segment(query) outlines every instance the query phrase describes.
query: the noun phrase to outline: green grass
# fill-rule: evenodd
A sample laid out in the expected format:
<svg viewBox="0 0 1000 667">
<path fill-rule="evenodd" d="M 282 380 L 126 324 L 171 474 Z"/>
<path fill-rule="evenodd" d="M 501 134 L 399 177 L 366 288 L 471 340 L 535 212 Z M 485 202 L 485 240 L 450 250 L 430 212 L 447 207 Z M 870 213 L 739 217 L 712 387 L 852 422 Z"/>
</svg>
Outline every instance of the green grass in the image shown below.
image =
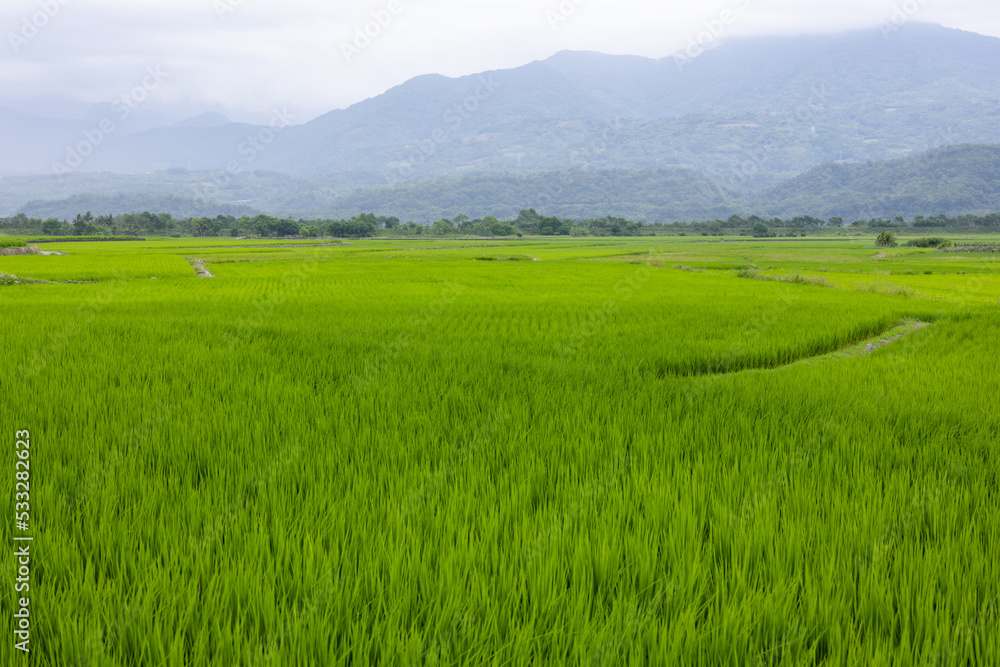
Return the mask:
<svg viewBox="0 0 1000 667">
<path fill-rule="evenodd" d="M 1000 288 L 996 261 L 901 248 L 887 252 L 904 273 L 887 276 L 874 251 L 854 243 L 722 244 L 683 240 L 364 241 L 336 248 L 261 248 L 228 240 L 172 239 L 142 243 L 52 244 L 68 256 L 0 257 L 0 271 L 53 280 L 101 280 L 97 283 L 0 286 L 6 365 L 1 396 L 12 473 L 15 429 L 32 434 L 32 664 L 43 665 L 575 664 L 758 665 L 992 664 L 999 659 L 1000 497 L 998 493 Z M 872 336 L 895 337 L 903 321 L 933 323 L 869 354 L 857 353 Z M 198 257 L 217 278 L 200 279 L 183 257 Z M 8 632 L 0 664 L 20 664 Z M 16 603 L 12 583 L 0 595 L 7 619 Z M 747 269 L 795 280 L 742 280 Z M 13 511 L 13 473 L 2 484 Z M 541 261 L 470 261 L 527 256 Z M 11 547 L 4 567 L 16 569 Z"/>
<path fill-rule="evenodd" d="M 114 236 L 79 236 L 74 235 L 70 236 L 42 236 L 32 237 L 32 242 L 95 242 L 118 241 L 136 241 L 141 239 L 141 237 L 124 235 Z"/>
</svg>

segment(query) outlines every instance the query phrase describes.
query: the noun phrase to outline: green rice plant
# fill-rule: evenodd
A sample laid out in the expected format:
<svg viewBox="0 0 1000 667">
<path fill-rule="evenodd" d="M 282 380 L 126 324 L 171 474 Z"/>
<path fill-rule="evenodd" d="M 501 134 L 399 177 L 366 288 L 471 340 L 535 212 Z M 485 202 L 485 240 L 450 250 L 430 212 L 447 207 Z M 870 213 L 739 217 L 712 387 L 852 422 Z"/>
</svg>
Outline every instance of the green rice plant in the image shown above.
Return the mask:
<svg viewBox="0 0 1000 667">
<path fill-rule="evenodd" d="M 797 272 L 790 274 L 769 274 L 763 273 L 754 269 L 745 269 L 737 273 L 738 277 L 758 280 L 779 282 L 817 286 L 829 286 L 827 279 L 822 276 L 811 276 L 803 275 Z"/>
<path fill-rule="evenodd" d="M 12 237 L 0 236 L 0 249 L 14 247 L 25 247 L 26 243 L 23 239 Z"/>
<path fill-rule="evenodd" d="M 857 290 L 874 294 L 911 297 L 916 296 L 916 291 L 911 287 L 907 285 L 899 285 L 887 282 L 877 281 L 869 283 L 858 283 Z"/>
<path fill-rule="evenodd" d="M 37 243 L 66 242 L 78 243 L 97 242 L 120 241 L 145 241 L 144 238 L 132 236 L 47 236 L 42 238 L 32 240 L 28 243 Z"/>
<path fill-rule="evenodd" d="M 534 259 L 529 255 L 508 255 L 506 256 L 479 256 L 472 258 L 476 261 L 531 261 Z"/>
<path fill-rule="evenodd" d="M 994 664 L 998 657 L 1000 499 L 997 495 L 1000 373 L 994 344 L 1000 335 L 996 265 L 935 253 L 904 260 L 935 274 L 898 276 L 910 299 L 854 287 L 871 279 L 868 251 L 849 241 L 750 248 L 679 241 L 539 240 L 494 252 L 530 253 L 541 262 L 471 262 L 477 251 L 460 242 L 375 239 L 349 247 L 267 248 L 225 240 L 167 239 L 140 243 L 77 244 L 66 257 L 0 257 L 0 270 L 49 277 L 92 275 L 101 283 L 28 285 L 4 290 L 0 333 L 8 360 L 0 406 L 12 430 L 31 430 L 32 662 L 39 665 L 806 664 Z M 732 266 L 750 262 L 802 277 L 822 266 L 839 289 L 814 289 L 775 280 L 733 280 Z M 730 266 L 728 271 L 680 271 L 613 259 L 640 250 L 667 266 Z M 183 257 L 200 257 L 217 279 L 199 279 Z M 893 339 L 871 354 L 843 352 L 872 339 Z M 19 661 L 11 641 L 0 644 L 0 665 Z M 901 321 L 934 323 L 897 339 Z M 17 608 L 13 585 L 0 589 L 3 609 Z M 16 526 L 5 521 L 0 536 L 12 545 Z M 7 474 L 0 487 L 13 500 L 15 479 Z"/>
</svg>

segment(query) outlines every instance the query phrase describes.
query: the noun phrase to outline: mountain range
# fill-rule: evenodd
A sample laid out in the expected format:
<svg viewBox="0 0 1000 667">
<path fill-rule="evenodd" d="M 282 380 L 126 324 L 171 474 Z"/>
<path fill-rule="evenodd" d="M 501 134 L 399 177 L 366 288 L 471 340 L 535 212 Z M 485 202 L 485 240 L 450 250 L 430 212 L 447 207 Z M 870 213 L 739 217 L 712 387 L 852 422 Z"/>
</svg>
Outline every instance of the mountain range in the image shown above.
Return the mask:
<svg viewBox="0 0 1000 667">
<path fill-rule="evenodd" d="M 345 219 L 363 211 L 425 223 L 464 214 L 477 218 L 491 215 L 510 220 L 526 207 L 563 218 L 584 219 L 614 215 L 647 222 L 663 222 L 725 219 L 732 215 L 840 217 L 847 221 L 935 215 L 987 214 L 1000 210 L 1000 145 L 962 145 L 935 149 L 907 158 L 858 164 L 826 163 L 764 191 L 749 196 L 712 176 L 685 169 L 631 170 L 563 170 L 532 174 L 474 173 L 412 183 L 358 189 L 344 195 L 348 187 L 271 172 L 236 175 L 223 192 L 236 200 L 228 203 L 207 202 L 193 196 L 208 173 L 174 170 L 138 176 L 81 174 L 68 177 L 11 177 L 0 180 L 0 206 L 31 193 L 42 195 L 18 208 L 29 217 L 69 219 L 83 210 L 99 214 L 148 211 L 170 213 L 176 217 L 229 215 L 240 216 L 264 212 L 284 217 Z M 106 192 L 92 192 L 109 179 L 112 185 Z"/>
<path fill-rule="evenodd" d="M 682 218 L 749 207 L 789 210 L 812 206 L 819 212 L 841 208 L 845 197 L 863 210 L 871 198 L 907 207 L 913 196 L 894 187 L 894 195 L 864 191 L 867 180 L 850 181 L 867 163 L 917 156 L 932 148 L 962 144 L 1000 144 L 1000 39 L 914 22 L 886 35 L 878 29 L 820 36 L 733 38 L 695 58 L 618 56 L 569 51 L 519 67 L 456 78 L 433 75 L 417 77 L 378 96 L 299 125 L 279 108 L 266 126 L 232 122 L 216 112 L 146 128 L 156 119 L 119 118 L 121 110 L 106 109 L 82 122 L 38 117 L 0 108 L 0 173 L 0 211 L 83 195 L 110 197 L 146 195 L 187 198 L 206 210 L 233 207 L 278 212 L 330 214 L 351 207 L 440 195 L 442 211 L 460 188 L 470 188 L 467 199 L 489 201 L 481 187 L 512 193 L 510 202 L 496 200 L 494 210 L 516 205 L 543 185 L 550 204 L 566 211 L 612 205 L 612 201 L 588 204 L 587 187 L 600 192 L 607 182 L 633 183 L 614 203 L 651 218 Z M 957 157 L 992 155 L 990 147 L 965 147 L 949 157 L 932 152 L 925 164 L 941 164 Z M 650 186 L 685 195 L 662 201 L 625 196 Z M 997 204 L 984 194 L 974 205 L 988 210 Z M 564 181 L 581 185 L 550 192 Z M 934 173 L 917 179 L 934 186 Z"/>
</svg>

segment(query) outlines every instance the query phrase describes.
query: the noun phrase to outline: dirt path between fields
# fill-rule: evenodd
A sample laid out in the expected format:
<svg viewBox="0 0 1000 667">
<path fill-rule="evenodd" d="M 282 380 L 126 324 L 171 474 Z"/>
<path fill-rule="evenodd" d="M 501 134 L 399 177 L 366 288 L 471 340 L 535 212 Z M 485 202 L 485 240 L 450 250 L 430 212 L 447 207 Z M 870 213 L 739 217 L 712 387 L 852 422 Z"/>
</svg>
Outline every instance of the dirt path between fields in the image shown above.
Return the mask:
<svg viewBox="0 0 1000 667">
<path fill-rule="evenodd" d="M 352 246 L 352 243 L 323 243 L 301 244 L 253 244 L 218 246 L 201 246 L 188 249 L 206 249 L 210 250 L 223 249 L 235 249 L 240 248 L 244 249 L 267 248 L 316 248 Z"/>
<path fill-rule="evenodd" d="M 774 365 L 764 365 L 719 372 L 706 372 L 686 374 L 680 377 L 715 377 L 747 372 L 778 370 L 798 365 L 805 365 L 834 360 L 842 360 L 864 356 L 869 356 L 874 352 L 922 329 L 928 327 L 930 323 L 913 320 L 905 320 L 880 334 L 826 353 L 805 357 Z"/>
<path fill-rule="evenodd" d="M 213 278 L 215 277 L 205 266 L 202 260 L 191 257 L 184 258 L 188 261 L 195 270 L 198 276 L 202 278 Z"/>
<path fill-rule="evenodd" d="M 805 364 L 828 360 L 839 360 L 863 356 L 869 356 L 876 351 L 931 325 L 930 323 L 913 320 L 905 320 L 878 335 L 857 343 L 853 343 L 834 351 L 811 357 L 805 357 L 776 367 L 781 368 L 798 364 Z"/>
<path fill-rule="evenodd" d="M 892 332 L 897 332 L 902 326 L 903 330 L 887 338 L 880 337 L 876 340 L 866 342 L 863 354 L 869 355 L 873 352 L 894 342 L 904 337 L 931 325 L 930 323 L 922 322 L 907 322 L 892 330 Z"/>
</svg>

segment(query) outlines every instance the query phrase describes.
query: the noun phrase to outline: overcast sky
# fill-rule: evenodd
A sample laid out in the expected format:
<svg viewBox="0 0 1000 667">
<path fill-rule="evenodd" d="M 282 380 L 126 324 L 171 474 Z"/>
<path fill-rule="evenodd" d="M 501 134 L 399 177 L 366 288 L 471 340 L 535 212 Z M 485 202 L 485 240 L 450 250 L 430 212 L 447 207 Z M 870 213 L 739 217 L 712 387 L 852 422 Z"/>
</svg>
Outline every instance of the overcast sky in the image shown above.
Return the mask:
<svg viewBox="0 0 1000 667">
<path fill-rule="evenodd" d="M 110 102 L 145 84 L 150 104 L 216 110 L 238 117 L 279 107 L 292 109 L 298 122 L 378 94 L 414 76 L 431 72 L 453 76 L 517 66 L 569 49 L 665 57 L 683 48 L 701 32 L 713 27 L 725 36 L 827 32 L 910 20 L 934 23 L 1000 37 L 1000 1 L 988 0 L 604 0 L 282 0 L 2 0 L 0 18 L 5 38 L 0 48 L 0 103 L 52 95 L 94 102 Z"/>
</svg>

